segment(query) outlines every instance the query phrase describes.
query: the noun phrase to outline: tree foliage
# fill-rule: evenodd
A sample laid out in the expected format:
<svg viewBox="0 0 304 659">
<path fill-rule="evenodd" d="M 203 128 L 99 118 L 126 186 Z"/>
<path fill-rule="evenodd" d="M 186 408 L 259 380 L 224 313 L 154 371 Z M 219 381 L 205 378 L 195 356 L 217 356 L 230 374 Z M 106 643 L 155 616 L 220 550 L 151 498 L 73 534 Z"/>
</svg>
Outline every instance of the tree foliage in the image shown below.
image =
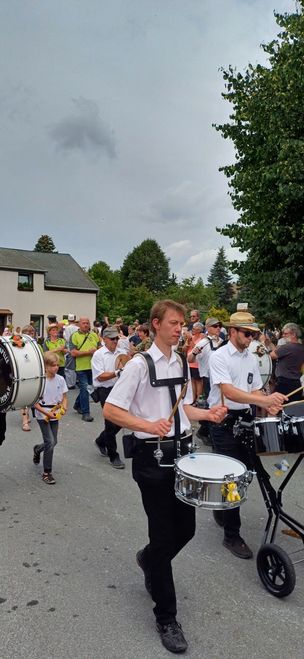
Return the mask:
<svg viewBox="0 0 304 659">
<path fill-rule="evenodd" d="M 246 261 L 232 264 L 233 269 L 240 276 L 240 282 L 249 293 L 248 301 L 260 318 L 272 312 L 278 313 L 282 320 L 288 318 L 300 322 L 304 320 L 303 296 L 304 292 L 304 107 L 304 0 L 299 0 L 297 13 L 274 15 L 281 30 L 276 39 L 262 46 L 269 59 L 267 66 L 249 64 L 244 74 L 235 71 L 231 66 L 223 72 L 226 90 L 223 96 L 232 106 L 230 122 L 216 127 L 224 137 L 233 141 L 236 153 L 236 162 L 222 168 L 228 179 L 232 204 L 239 214 L 238 221 L 218 230 L 232 240 L 232 245 L 248 255 Z"/>
<path fill-rule="evenodd" d="M 122 281 L 125 287 L 145 285 L 147 289 L 153 292 L 160 292 L 164 290 L 168 283 L 169 279 L 169 263 L 168 259 L 156 241 L 151 239 L 147 239 L 137 246 L 128 254 L 123 263 L 121 270 Z"/>
<path fill-rule="evenodd" d="M 46 235 L 41 235 L 39 239 L 38 239 L 34 248 L 34 251 L 41 252 L 47 252 L 52 253 L 56 252 L 56 249 L 52 238 L 49 236 L 45 234 Z"/>
<path fill-rule="evenodd" d="M 216 292 L 217 302 L 220 307 L 229 307 L 231 303 L 234 291 L 231 282 L 231 276 L 229 273 L 229 265 L 226 257 L 224 248 L 222 247 L 218 249 L 218 253 L 207 280 L 208 285 L 213 287 Z"/>
<path fill-rule="evenodd" d="M 97 317 L 100 319 L 105 316 L 109 316 L 112 322 L 119 316 L 124 315 L 126 311 L 123 288 L 119 271 L 113 271 L 104 261 L 100 261 L 93 264 L 88 270 L 88 274 L 99 287 L 99 293 L 97 299 Z"/>
</svg>

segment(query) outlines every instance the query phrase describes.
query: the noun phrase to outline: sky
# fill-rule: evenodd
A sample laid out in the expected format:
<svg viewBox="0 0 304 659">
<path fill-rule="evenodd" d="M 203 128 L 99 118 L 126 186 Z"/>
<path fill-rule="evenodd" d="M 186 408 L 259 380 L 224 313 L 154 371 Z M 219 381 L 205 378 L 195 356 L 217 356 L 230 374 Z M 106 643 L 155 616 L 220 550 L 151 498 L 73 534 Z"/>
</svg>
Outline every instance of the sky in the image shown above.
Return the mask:
<svg viewBox="0 0 304 659">
<path fill-rule="evenodd" d="M 221 245 L 229 259 L 238 258 L 238 252 L 215 229 L 238 219 L 228 195 L 227 180 L 218 168 L 234 160 L 233 144 L 221 137 L 211 124 L 225 122 L 232 108 L 221 97 L 224 87 L 221 69 L 231 65 L 243 73 L 248 63 L 266 63 L 260 44 L 269 42 L 279 31 L 273 12 L 295 11 L 295 0 L 110 0 L 0 0 L 0 172 L 1 246 L 32 250 L 41 234 L 51 235 L 57 251 L 71 254 L 82 267 L 104 260 L 112 269 L 120 268 L 127 254 L 147 238 L 155 239 L 170 260 L 170 270 L 180 279 L 193 276 L 206 280 Z"/>
</svg>

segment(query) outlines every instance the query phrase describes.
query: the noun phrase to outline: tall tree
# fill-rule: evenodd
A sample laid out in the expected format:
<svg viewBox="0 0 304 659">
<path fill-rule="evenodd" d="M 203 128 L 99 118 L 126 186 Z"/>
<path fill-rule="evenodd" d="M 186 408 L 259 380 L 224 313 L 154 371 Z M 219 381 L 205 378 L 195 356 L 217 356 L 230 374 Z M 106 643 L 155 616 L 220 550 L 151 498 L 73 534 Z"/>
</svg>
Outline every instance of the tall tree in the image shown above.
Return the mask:
<svg viewBox="0 0 304 659">
<path fill-rule="evenodd" d="M 110 266 L 102 261 L 100 261 L 93 264 L 88 270 L 88 274 L 99 287 L 99 293 L 97 299 L 97 317 L 100 319 L 107 315 L 112 323 L 115 319 L 115 318 L 121 315 L 124 316 L 126 311 L 125 302 L 125 296 L 122 285 L 120 272 L 111 270 Z"/>
<path fill-rule="evenodd" d="M 34 251 L 41 252 L 49 252 L 51 253 L 56 251 L 56 249 L 53 241 L 51 237 L 45 234 L 46 235 L 41 235 L 36 244 L 34 248 Z"/>
<path fill-rule="evenodd" d="M 226 257 L 224 248 L 222 246 L 218 251 L 217 256 L 208 276 L 207 283 L 215 289 L 216 293 L 218 306 L 229 308 L 233 295 L 233 288 L 231 282 L 231 276 L 229 273 L 229 265 Z"/>
<path fill-rule="evenodd" d="M 164 290 L 168 283 L 169 279 L 169 263 L 168 259 L 156 241 L 151 239 L 147 239 L 137 246 L 128 254 L 123 263 L 121 270 L 121 275 L 123 283 L 125 287 L 133 287 L 145 285 L 150 292 L 160 292 Z"/>
<path fill-rule="evenodd" d="M 223 73 L 226 90 L 223 96 L 232 106 L 230 122 L 216 127 L 224 137 L 233 140 L 236 152 L 235 163 L 222 168 L 228 178 L 232 202 L 239 215 L 238 221 L 218 231 L 232 239 L 232 245 L 247 254 L 247 260 L 239 263 L 234 262 L 233 269 L 240 275 L 240 283 L 248 290 L 251 303 L 260 317 L 272 311 L 279 313 L 282 319 L 304 320 L 303 296 L 304 292 L 304 108 L 304 0 L 298 0 L 298 12 L 282 15 L 274 14 L 281 30 L 276 39 L 261 47 L 269 58 L 266 66 L 249 64 L 245 73 L 235 72 L 231 66 Z"/>
</svg>

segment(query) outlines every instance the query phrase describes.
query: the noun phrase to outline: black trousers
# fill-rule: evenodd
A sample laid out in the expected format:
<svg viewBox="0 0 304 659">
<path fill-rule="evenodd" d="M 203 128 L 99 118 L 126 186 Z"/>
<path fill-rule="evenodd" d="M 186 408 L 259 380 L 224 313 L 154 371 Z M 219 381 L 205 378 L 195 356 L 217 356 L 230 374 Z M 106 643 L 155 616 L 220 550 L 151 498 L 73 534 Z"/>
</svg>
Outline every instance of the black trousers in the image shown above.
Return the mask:
<svg viewBox="0 0 304 659">
<path fill-rule="evenodd" d="M 104 430 L 100 434 L 97 439 L 97 444 L 102 447 L 106 447 L 110 461 L 113 462 L 115 458 L 120 456 L 117 450 L 116 434 L 121 430 L 121 427 L 117 425 L 106 419 L 104 421 Z M 99 398 L 102 408 L 103 408 L 107 398 L 111 391 L 112 387 L 107 388 L 103 387 L 99 387 L 98 390 Z"/>
<path fill-rule="evenodd" d="M 155 458 L 145 456 L 145 450 L 139 451 L 133 459 L 133 476 L 140 489 L 144 508 L 148 519 L 149 544 L 144 549 L 144 560 L 151 574 L 152 596 L 155 603 L 154 611 L 157 621 L 161 624 L 167 624 L 175 619 L 177 610 L 175 589 L 172 571 L 171 561 L 195 534 L 195 508 L 185 504 L 176 498 L 174 491 L 175 472 L 173 468 L 162 468 L 158 466 Z"/>
<path fill-rule="evenodd" d="M 209 426 L 213 444 L 213 449 L 215 453 L 224 455 L 228 457 L 234 458 L 244 463 L 249 469 L 251 466 L 247 450 L 233 434 L 233 423 L 226 425 L 228 426 L 210 423 Z M 241 526 L 240 509 L 239 507 L 225 511 L 215 511 L 215 516 L 224 524 L 224 534 L 227 539 L 235 537 L 239 535 Z M 246 415 L 245 418 L 251 420 L 251 415 Z"/>
</svg>

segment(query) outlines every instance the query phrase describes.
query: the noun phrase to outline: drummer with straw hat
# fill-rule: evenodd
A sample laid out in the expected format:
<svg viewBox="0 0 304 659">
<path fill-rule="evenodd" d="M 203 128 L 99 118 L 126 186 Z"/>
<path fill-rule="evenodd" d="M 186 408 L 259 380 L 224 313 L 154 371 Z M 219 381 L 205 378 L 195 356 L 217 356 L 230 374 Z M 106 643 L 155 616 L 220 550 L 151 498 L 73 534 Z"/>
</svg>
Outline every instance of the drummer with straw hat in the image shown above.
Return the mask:
<svg viewBox="0 0 304 659">
<path fill-rule="evenodd" d="M 210 423 L 210 430 L 215 452 L 237 459 L 246 464 L 248 457 L 244 447 L 234 435 L 233 427 L 238 418 L 249 422 L 253 419 L 252 406 L 256 405 L 267 410 L 272 414 L 278 413 L 286 399 L 284 395 L 276 393 L 266 396 L 261 390 L 263 385 L 259 371 L 257 359 L 248 349 L 253 336 L 259 329 L 254 316 L 246 311 L 238 311 L 231 315 L 229 323 L 225 323 L 228 329 L 229 339 L 227 343 L 211 354 L 209 363 L 211 388 L 208 402 L 210 406 L 220 403 L 225 404 L 228 408 L 228 416 L 224 424 L 220 426 Z M 217 523 L 224 528 L 224 546 L 239 558 L 250 559 L 253 555 L 251 550 L 240 535 L 241 521 L 239 507 L 228 511 L 214 511 L 214 517 Z"/>
</svg>

